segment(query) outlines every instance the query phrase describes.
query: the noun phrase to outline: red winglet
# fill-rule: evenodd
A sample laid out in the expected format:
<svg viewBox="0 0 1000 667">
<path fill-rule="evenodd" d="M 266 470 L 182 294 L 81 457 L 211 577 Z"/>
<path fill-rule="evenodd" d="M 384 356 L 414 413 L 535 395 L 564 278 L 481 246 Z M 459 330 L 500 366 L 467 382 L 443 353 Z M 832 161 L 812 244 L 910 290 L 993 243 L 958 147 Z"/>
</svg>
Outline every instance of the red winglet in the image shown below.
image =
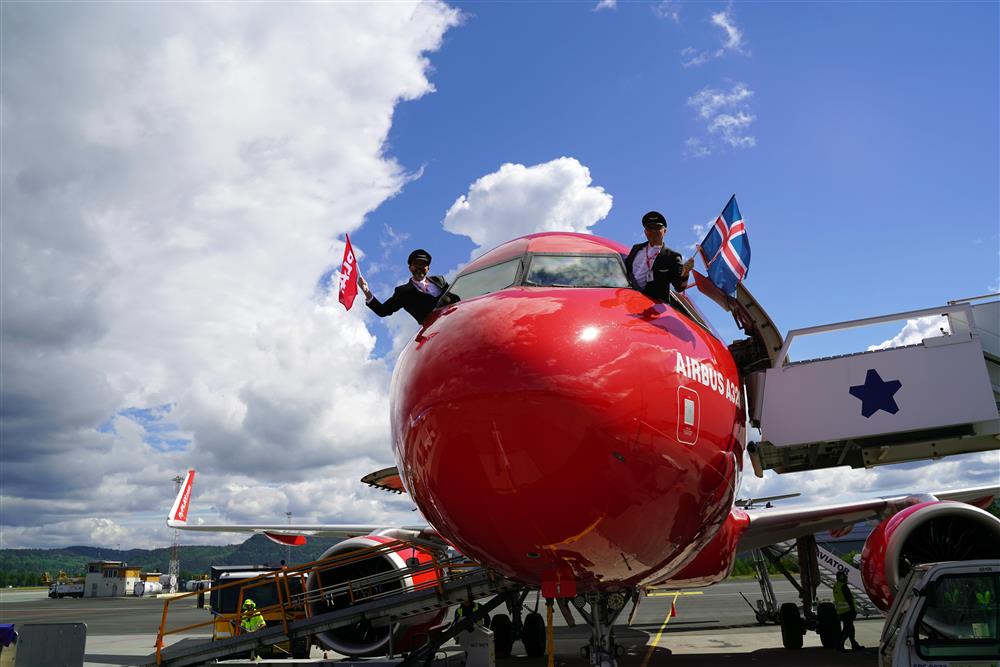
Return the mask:
<svg viewBox="0 0 1000 667">
<path fill-rule="evenodd" d="M 272 541 L 279 544 L 287 546 L 304 546 L 307 542 L 307 538 L 303 535 L 293 535 L 269 532 L 265 531 L 263 534 Z"/>
</svg>

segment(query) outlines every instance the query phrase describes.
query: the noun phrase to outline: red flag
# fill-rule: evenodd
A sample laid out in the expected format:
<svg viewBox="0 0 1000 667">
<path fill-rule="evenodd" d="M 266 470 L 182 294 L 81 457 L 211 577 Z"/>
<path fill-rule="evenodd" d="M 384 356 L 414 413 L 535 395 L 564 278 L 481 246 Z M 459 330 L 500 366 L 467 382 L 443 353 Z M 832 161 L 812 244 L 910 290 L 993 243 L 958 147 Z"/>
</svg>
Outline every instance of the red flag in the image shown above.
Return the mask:
<svg viewBox="0 0 1000 667">
<path fill-rule="evenodd" d="M 339 294 L 339 300 L 348 311 L 352 306 L 358 291 L 357 279 L 358 275 L 358 264 L 350 242 L 349 235 L 345 235 L 346 239 L 345 251 L 340 275 Z"/>
</svg>

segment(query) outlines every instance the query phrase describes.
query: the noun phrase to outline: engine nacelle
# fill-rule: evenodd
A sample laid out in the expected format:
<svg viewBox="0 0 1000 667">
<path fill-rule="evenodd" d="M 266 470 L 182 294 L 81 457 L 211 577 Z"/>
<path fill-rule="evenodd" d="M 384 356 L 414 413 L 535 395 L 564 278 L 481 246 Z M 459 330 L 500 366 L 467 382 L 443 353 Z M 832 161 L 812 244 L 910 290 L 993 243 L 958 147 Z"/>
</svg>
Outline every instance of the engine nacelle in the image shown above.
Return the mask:
<svg viewBox="0 0 1000 667">
<path fill-rule="evenodd" d="M 394 653 L 404 653 L 414 649 L 426 642 L 429 630 L 441 624 L 448 610 L 440 609 L 410 617 L 394 624 L 375 625 L 366 621 L 317 634 L 314 638 L 327 648 L 350 657 L 386 655 L 391 645 Z M 383 574 L 399 572 L 398 576 L 382 578 L 378 584 L 358 590 L 366 596 L 390 594 L 394 591 L 412 590 L 435 585 L 438 577 L 433 569 L 412 576 L 402 571 L 415 561 L 421 565 L 430 563 L 433 558 L 431 553 L 418 547 L 406 547 L 383 555 L 366 558 L 355 563 L 312 573 L 305 584 L 309 593 L 366 577 Z M 343 555 L 391 542 L 391 538 L 377 534 L 345 540 L 333 546 L 323 554 L 322 559 Z M 310 616 L 350 606 L 352 601 L 347 593 L 323 597 L 308 604 Z"/>
<path fill-rule="evenodd" d="M 884 611 L 889 609 L 900 582 L 915 564 L 945 561 L 1000 558 L 1000 520 L 982 509 L 965 503 L 950 501 L 931 501 L 917 504 L 904 509 L 878 525 L 869 536 L 863 548 L 861 562 L 862 577 L 867 593 L 874 604 Z"/>
</svg>

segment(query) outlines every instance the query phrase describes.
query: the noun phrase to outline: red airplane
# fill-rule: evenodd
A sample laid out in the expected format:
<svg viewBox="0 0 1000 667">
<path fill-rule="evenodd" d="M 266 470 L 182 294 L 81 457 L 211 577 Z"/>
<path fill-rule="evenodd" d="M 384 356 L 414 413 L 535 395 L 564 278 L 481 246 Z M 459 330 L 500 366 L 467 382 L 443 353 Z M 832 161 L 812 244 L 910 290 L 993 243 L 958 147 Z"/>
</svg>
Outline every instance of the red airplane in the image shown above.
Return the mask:
<svg viewBox="0 0 1000 667">
<path fill-rule="evenodd" d="M 398 537 L 416 540 L 427 559 L 435 544 L 453 546 L 466 555 L 549 598 L 572 598 L 594 630 L 588 650 L 593 665 L 613 664 L 617 649 L 611 627 L 626 602 L 643 586 L 696 587 L 718 582 L 728 576 L 736 553 L 876 518 L 883 519 L 865 545 L 861 563 L 866 587 L 875 604 L 887 610 L 901 577 L 918 561 L 1000 557 L 1000 521 L 985 511 L 1000 486 L 782 510 L 742 510 L 734 505 L 746 444 L 743 384 L 737 361 L 688 297 L 674 293 L 665 304 L 629 287 L 623 262 L 627 247 L 583 233 L 541 233 L 514 239 L 480 256 L 457 275 L 449 291 L 458 300 L 433 312 L 397 361 L 391 392 L 392 439 L 397 466 L 365 477 L 365 482 L 408 493 L 431 526 L 199 526 L 186 524 L 192 470 L 167 523 L 187 530 L 263 532 L 281 543 L 304 543 L 306 534 L 352 537 L 327 551 L 330 556 Z M 367 642 L 340 632 L 320 637 L 331 648 L 354 656 L 385 651 L 388 632 Z M 395 629 L 395 639 L 416 634 L 412 623 Z M 388 565 L 400 569 L 406 564 L 401 556 Z M 421 618 L 421 629 L 441 619 Z M 512 609 L 519 629 L 521 609 Z M 537 629 L 539 618 L 523 624 Z"/>
</svg>

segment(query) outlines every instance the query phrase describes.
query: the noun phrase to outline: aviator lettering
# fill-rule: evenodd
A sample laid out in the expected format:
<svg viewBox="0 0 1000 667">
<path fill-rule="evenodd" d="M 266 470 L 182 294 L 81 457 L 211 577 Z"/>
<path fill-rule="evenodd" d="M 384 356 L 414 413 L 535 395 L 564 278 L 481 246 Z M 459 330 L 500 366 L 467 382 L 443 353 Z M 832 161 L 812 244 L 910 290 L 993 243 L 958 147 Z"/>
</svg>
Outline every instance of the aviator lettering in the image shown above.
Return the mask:
<svg viewBox="0 0 1000 667">
<path fill-rule="evenodd" d="M 675 370 L 678 373 L 698 382 L 713 391 L 717 392 L 736 406 L 740 406 L 740 396 L 739 385 L 733 382 L 711 364 L 677 352 Z"/>
</svg>

